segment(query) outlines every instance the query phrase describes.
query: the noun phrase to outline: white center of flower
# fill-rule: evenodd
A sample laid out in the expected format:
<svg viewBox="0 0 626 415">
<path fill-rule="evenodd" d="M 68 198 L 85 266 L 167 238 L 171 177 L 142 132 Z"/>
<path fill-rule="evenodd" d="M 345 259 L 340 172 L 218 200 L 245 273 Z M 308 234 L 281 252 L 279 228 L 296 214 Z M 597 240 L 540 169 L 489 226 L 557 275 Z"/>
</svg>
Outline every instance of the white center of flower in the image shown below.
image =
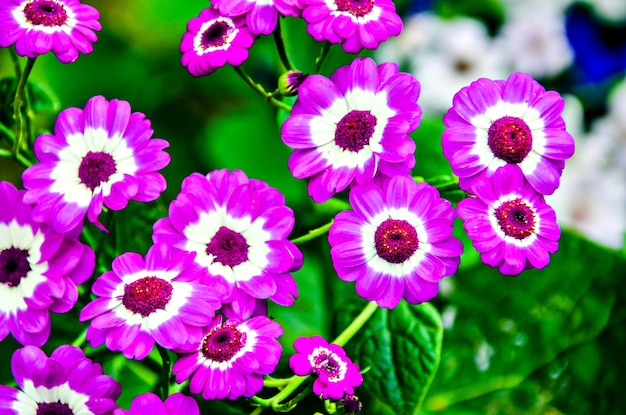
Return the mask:
<svg viewBox="0 0 626 415">
<path fill-rule="evenodd" d="M 17 413 L 35 413 L 38 403 L 58 403 L 67 404 L 74 414 L 87 415 L 95 415 L 86 404 L 91 398 L 91 396 L 76 391 L 71 389 L 68 382 L 49 388 L 42 386 L 35 387 L 32 380 L 24 379 L 23 392 L 19 392 L 16 398 L 12 403 L 11 408 Z M 33 408 L 32 412 L 28 412 L 25 408 Z"/>
<path fill-rule="evenodd" d="M 232 19 L 222 16 L 216 18 L 203 23 L 195 37 L 193 43 L 195 52 L 200 56 L 212 52 L 220 50 L 226 50 L 230 47 L 232 42 L 237 35 L 239 31 Z"/>
</svg>

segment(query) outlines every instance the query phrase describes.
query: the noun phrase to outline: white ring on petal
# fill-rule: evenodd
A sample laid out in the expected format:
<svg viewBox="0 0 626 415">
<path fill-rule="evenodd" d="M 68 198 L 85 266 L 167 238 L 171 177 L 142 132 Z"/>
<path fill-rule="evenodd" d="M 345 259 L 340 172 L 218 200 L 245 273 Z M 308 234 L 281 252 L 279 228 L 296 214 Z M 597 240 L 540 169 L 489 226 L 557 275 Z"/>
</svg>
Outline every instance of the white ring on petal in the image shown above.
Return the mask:
<svg viewBox="0 0 626 415">
<path fill-rule="evenodd" d="M 22 29 L 39 31 L 48 34 L 52 34 L 58 32 L 63 32 L 69 35 L 77 24 L 78 22 L 75 12 L 63 2 L 58 0 L 49 0 L 64 8 L 66 15 L 66 20 L 63 25 L 56 26 L 34 25 L 27 20 L 24 12 L 25 8 L 28 4 L 33 2 L 33 0 L 26 0 L 11 12 L 13 17 Z"/>
<path fill-rule="evenodd" d="M 533 245 L 537 239 L 537 236 L 541 230 L 541 219 L 537 212 L 535 206 L 521 195 L 517 194 L 508 194 L 501 197 L 490 205 L 488 211 L 488 218 L 491 225 L 498 238 L 508 243 L 524 248 Z M 495 214 L 496 209 L 506 202 L 512 201 L 520 198 L 524 204 L 529 208 L 530 208 L 533 214 L 534 224 L 534 233 L 523 239 L 519 239 L 506 235 L 500 226 L 497 218 Z"/>
<path fill-rule="evenodd" d="M 226 50 L 230 48 L 231 44 L 239 31 L 232 19 L 222 16 L 221 16 L 203 23 L 193 39 L 193 49 L 199 57 L 208 53 L 220 50 Z M 221 45 L 206 47 L 203 46 L 203 36 L 208 29 L 216 23 L 224 23 L 228 26 L 229 32 Z"/>
<path fill-rule="evenodd" d="M 83 415 L 94 414 L 86 404 L 92 397 L 88 395 L 81 393 L 71 389 L 68 382 L 62 384 L 48 389 L 44 386 L 35 387 L 31 379 L 24 379 L 23 393 L 18 393 L 18 399 L 14 401 L 13 408 L 16 409 L 23 405 L 27 405 L 30 409 L 34 401 L 35 404 L 42 403 L 53 403 L 60 402 L 68 405 L 74 415 Z M 37 408 L 35 405 L 35 411 L 36 413 Z"/>
<path fill-rule="evenodd" d="M 347 11 L 339 11 L 335 0 L 325 0 L 325 5 L 330 9 L 330 14 L 334 17 L 342 15 L 345 16 L 350 17 L 353 22 L 357 24 L 363 24 L 374 20 L 378 20 L 382 13 L 382 9 L 378 6 L 374 4 L 370 12 L 362 16 L 357 16 Z"/>
</svg>

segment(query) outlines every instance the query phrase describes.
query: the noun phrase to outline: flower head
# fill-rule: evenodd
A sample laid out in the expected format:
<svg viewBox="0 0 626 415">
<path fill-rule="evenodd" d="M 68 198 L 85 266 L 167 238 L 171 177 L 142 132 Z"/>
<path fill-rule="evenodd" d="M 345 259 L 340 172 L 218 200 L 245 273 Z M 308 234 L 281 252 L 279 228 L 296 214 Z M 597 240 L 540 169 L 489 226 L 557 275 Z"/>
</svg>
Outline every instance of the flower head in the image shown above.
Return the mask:
<svg viewBox="0 0 626 415">
<path fill-rule="evenodd" d="M 483 263 L 499 269 L 503 275 L 517 275 L 527 268 L 544 268 L 549 262 L 549 254 L 557 251 L 560 232 L 553 209 L 544 201 L 544 197 L 533 189 L 525 180 L 519 167 L 514 165 L 508 165 L 497 170 L 490 180 L 484 179 L 474 182 L 473 190 L 477 197 L 466 198 L 460 201 L 457 208 L 459 217 L 464 220 L 464 228 L 473 245 L 480 252 Z"/>
<path fill-rule="evenodd" d="M 199 16 L 190 20 L 187 26 L 187 32 L 183 35 L 180 47 L 182 55 L 181 63 L 192 75 L 197 77 L 211 74 L 221 67 L 227 64 L 234 66 L 238 66 L 248 59 L 248 50 L 254 42 L 254 36 L 247 27 L 244 16 L 227 17 L 216 9 L 206 8 L 201 12 Z"/>
<path fill-rule="evenodd" d="M 205 283 L 211 286 L 223 286 L 225 291 L 222 301 L 227 307 L 239 311 L 227 315 L 247 319 L 257 305 L 257 299 L 270 299 L 281 305 L 292 305 L 298 289 L 290 273 L 302 266 L 302 254 L 295 245 L 286 239 L 293 228 L 295 221 L 293 211 L 285 205 L 284 195 L 260 180 L 250 179 L 241 171 L 216 170 L 204 176 L 195 173 L 184 179 L 180 193 L 170 206 L 169 217 L 158 220 L 154 227 L 153 238 L 155 242 L 163 242 L 179 250 L 195 253 L 195 265 L 206 274 Z"/>
<path fill-rule="evenodd" d="M 284 16 L 292 16 L 297 17 L 300 13 L 300 8 L 299 0 L 212 0 L 212 5 L 217 9 L 225 16 L 244 16 L 247 25 L 251 32 L 256 35 L 266 35 L 273 32 L 277 24 L 279 15 Z"/>
<path fill-rule="evenodd" d="M 445 130 L 443 134 L 442 144 L 445 157 L 450 161 L 453 171 L 460 179 L 461 188 L 470 192 L 473 182 L 493 175 L 498 168 L 510 164 L 518 164 L 526 178 L 539 193 L 550 194 L 558 187 L 565 160 L 574 153 L 574 141 L 571 135 L 565 131 L 565 124 L 561 116 L 564 106 L 564 100 L 557 92 L 547 91 L 527 74 L 514 73 L 505 81 L 495 81 L 483 78 L 460 90 L 455 96 L 452 107 L 444 117 Z"/>
<path fill-rule="evenodd" d="M 398 36 L 402 30 L 402 21 L 395 9 L 394 3 L 390 0 L 303 0 L 302 18 L 308 23 L 307 31 L 316 41 L 328 41 L 332 43 L 341 43 L 344 50 L 349 53 L 359 53 L 363 48 L 370 49 L 376 49 L 380 43 L 385 41 L 391 36 Z"/>
<path fill-rule="evenodd" d="M 130 410 L 118 409 L 113 412 L 113 415 L 200 415 L 199 406 L 195 399 L 180 393 L 175 393 L 171 395 L 163 401 L 156 395 L 152 393 L 147 393 L 136 397 L 131 401 Z"/>
<path fill-rule="evenodd" d="M 397 65 L 388 62 L 378 66 L 371 58 L 357 58 L 349 65 L 337 69 L 330 79 L 317 75 L 310 75 L 298 89 L 298 97 L 290 116 L 282 125 L 282 140 L 289 146 L 295 149 L 289 160 L 289 166 L 295 178 L 310 178 L 309 193 L 316 202 L 323 202 L 355 182 L 361 185 L 369 183 L 377 174 L 389 176 L 400 174 L 408 174 L 415 164 L 415 142 L 407 135 L 417 127 L 421 119 L 421 110 L 417 102 L 420 90 L 419 82 L 409 74 L 399 73 Z"/>
<path fill-rule="evenodd" d="M 77 60 L 79 52 L 86 54 L 93 52 L 92 43 L 97 41 L 97 35 L 93 32 L 101 30 L 101 26 L 98 20 L 100 16 L 96 9 L 77 0 L 0 0 L 0 47 L 7 47 L 14 44 L 18 55 L 33 58 L 52 51 L 61 62 L 68 63 Z"/>
<path fill-rule="evenodd" d="M 113 269 L 100 276 L 95 282 L 92 289 L 95 294 L 100 297 L 87 304 L 80 314 L 80 321 L 93 319 L 87 331 L 87 339 L 94 348 L 105 343 L 112 350 L 119 350 L 129 358 L 144 359 L 152 349 L 155 342 L 167 349 L 177 349 L 186 350 L 195 345 L 203 335 L 202 328 L 210 323 L 216 311 L 221 304 L 218 300 L 219 294 L 207 286 L 200 284 L 196 268 L 192 266 L 194 254 L 182 252 L 172 253 L 170 248 L 164 244 L 157 244 L 150 248 L 144 260 L 136 253 L 126 253 L 116 258 L 111 265 Z"/>
<path fill-rule="evenodd" d="M 290 70 L 281 75 L 278 81 L 278 88 L 280 93 L 284 96 L 295 96 L 300 86 L 309 75 L 309 74 L 294 70 Z"/>
<path fill-rule="evenodd" d="M 419 303 L 431 300 L 438 294 L 438 282 L 444 277 L 455 273 L 459 263 L 463 245 L 452 235 L 454 216 L 454 210 L 448 201 L 440 198 L 436 189 L 425 183 L 416 183 L 409 176 L 398 176 L 371 185 L 354 187 L 350 193 L 350 200 L 353 210 L 338 213 L 329 231 L 329 242 L 331 246 L 331 257 L 339 278 L 346 281 L 356 281 L 356 291 L 363 298 L 376 302 L 380 307 L 394 308 L 403 297 L 410 303 Z"/>
<path fill-rule="evenodd" d="M 51 327 L 49 312 L 62 313 L 69 311 L 76 303 L 78 298 L 77 285 L 82 284 L 90 277 L 95 267 L 95 255 L 92 249 L 77 240 L 77 235 L 57 233 L 47 225 L 33 221 L 31 207 L 23 203 L 24 191 L 18 190 L 9 182 L 0 182 L 0 299 L 0 342 L 11 332 L 19 344 L 41 346 L 49 339 Z"/>
<path fill-rule="evenodd" d="M 297 353 L 289 358 L 289 365 L 296 375 L 303 376 L 313 374 L 317 376 L 313 384 L 313 391 L 315 395 L 322 395 L 322 399 L 332 399 L 337 400 L 342 399 L 346 395 L 354 395 L 354 389 L 362 384 L 363 379 L 358 366 L 347 357 L 343 348 L 336 344 L 330 344 L 320 336 L 313 336 L 312 338 L 300 337 L 295 341 L 294 346 Z"/>
<path fill-rule="evenodd" d="M 42 414 L 78 414 L 111 415 L 117 407 L 115 401 L 120 395 L 121 387 L 113 378 L 104 374 L 100 365 L 91 361 L 79 348 L 68 345 L 62 345 L 52 352 L 49 358 L 41 349 L 34 346 L 26 346 L 15 351 L 12 357 L 11 366 L 15 380 L 21 390 L 0 384 L 0 407 L 3 415 Z"/>
<path fill-rule="evenodd" d="M 204 337 L 193 353 L 185 354 L 174 363 L 172 370 L 178 384 L 190 378 L 189 388 L 192 393 L 201 395 L 206 400 L 223 399 L 235 399 L 242 396 L 251 397 L 263 388 L 263 376 L 273 372 L 282 354 L 282 348 L 276 338 L 282 335 L 283 331 L 279 324 L 263 316 L 254 317 L 242 322 L 235 320 L 222 321 L 222 316 L 216 316 L 205 333 Z"/>
<path fill-rule="evenodd" d="M 108 101 L 100 95 L 89 99 L 84 109 L 70 108 L 63 111 L 56 120 L 54 135 L 41 135 L 35 140 L 34 149 L 39 163 L 27 168 L 22 177 L 27 191 L 24 199 L 26 203 L 35 204 L 33 211 L 34 219 L 41 222 L 49 221 L 56 231 L 63 232 L 82 226 L 85 216 L 98 227 L 104 229 L 98 218 L 104 206 L 116 211 L 126 207 L 129 200 L 148 202 L 157 199 L 166 186 L 165 178 L 156 171 L 169 164 L 170 156 L 161 150 L 170 145 L 163 139 L 151 138 L 153 131 L 143 113 L 132 113 L 128 102 L 115 99 Z"/>
</svg>

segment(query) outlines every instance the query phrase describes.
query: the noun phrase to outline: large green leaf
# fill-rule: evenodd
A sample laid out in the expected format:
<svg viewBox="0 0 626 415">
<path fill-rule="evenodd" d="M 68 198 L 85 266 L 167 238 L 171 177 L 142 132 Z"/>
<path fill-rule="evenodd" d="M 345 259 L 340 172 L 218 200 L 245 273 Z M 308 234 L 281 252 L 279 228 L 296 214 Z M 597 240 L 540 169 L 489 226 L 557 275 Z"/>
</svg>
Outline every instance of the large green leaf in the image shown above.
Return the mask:
<svg viewBox="0 0 626 415">
<path fill-rule="evenodd" d="M 346 346 L 349 356 L 363 369 L 370 368 L 364 376 L 363 388 L 372 400 L 368 402 L 365 413 L 378 414 L 417 414 L 439 364 L 443 331 L 440 316 L 437 310 L 431 304 L 411 305 L 403 301 L 394 309 L 379 309 L 357 335 Z M 344 313 L 342 319 L 349 317 L 352 313 Z"/>
</svg>

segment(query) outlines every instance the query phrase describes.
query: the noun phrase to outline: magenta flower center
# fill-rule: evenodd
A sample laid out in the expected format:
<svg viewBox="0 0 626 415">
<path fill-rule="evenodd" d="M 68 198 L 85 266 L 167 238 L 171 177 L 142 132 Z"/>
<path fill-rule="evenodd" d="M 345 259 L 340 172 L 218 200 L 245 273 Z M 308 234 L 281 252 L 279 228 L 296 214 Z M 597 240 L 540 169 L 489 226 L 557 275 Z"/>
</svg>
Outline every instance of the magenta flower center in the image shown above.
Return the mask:
<svg viewBox="0 0 626 415">
<path fill-rule="evenodd" d="M 223 46 L 227 41 L 229 36 L 233 29 L 226 21 L 216 21 L 207 28 L 202 35 L 201 42 L 201 47 L 205 49 Z"/>
<path fill-rule="evenodd" d="M 337 10 L 343 12 L 347 12 L 357 17 L 361 17 L 371 12 L 373 8 L 374 4 L 374 0 L 336 0 L 335 3 L 337 6 Z"/>
<path fill-rule="evenodd" d="M 369 112 L 371 111 L 352 110 L 341 119 L 337 125 L 335 133 L 335 143 L 340 147 L 346 150 L 357 152 L 361 150 L 364 146 L 368 145 L 371 138 L 374 132 L 377 121 L 376 117 Z"/>
<path fill-rule="evenodd" d="M 41 25 L 50 27 L 61 26 L 67 21 L 67 14 L 63 5 L 51 0 L 34 0 L 27 4 L 24 9 L 24 14 L 27 20 L 33 25 Z"/>
<path fill-rule="evenodd" d="M 379 225 L 375 232 L 374 239 L 375 246 L 378 256 L 390 263 L 399 264 L 409 259 L 417 249 L 419 245 L 417 233 L 414 227 L 405 220 L 388 219 Z"/>
<path fill-rule="evenodd" d="M 338 380 L 344 379 L 345 372 L 341 361 L 334 353 L 325 351 L 321 351 L 314 359 L 314 363 L 315 371 L 318 375 L 324 373 L 329 379 Z"/>
<path fill-rule="evenodd" d="M 36 415 L 74 415 L 71 409 L 68 404 L 63 403 L 59 402 L 39 402 L 37 405 Z"/>
<path fill-rule="evenodd" d="M 28 260 L 28 252 L 29 251 L 13 247 L 0 251 L 0 283 L 3 283 L 11 287 L 19 285 L 22 278 L 24 278 L 31 269 Z"/>
<path fill-rule="evenodd" d="M 228 266 L 233 267 L 240 264 L 248 259 L 248 245 L 245 238 L 241 234 L 223 226 L 216 232 L 216 233 L 206 247 L 206 253 L 214 256 L 214 262 L 216 261 Z"/>
<path fill-rule="evenodd" d="M 533 234 L 535 230 L 535 217 L 534 210 L 525 203 L 521 198 L 502 203 L 499 207 L 495 209 L 495 213 L 499 226 L 506 235 L 517 239 L 522 240 Z"/>
<path fill-rule="evenodd" d="M 245 334 L 239 331 L 236 327 L 228 325 L 224 325 L 214 328 L 204 339 L 202 345 L 201 352 L 205 358 L 213 361 L 222 362 L 231 360 L 244 346 L 246 341 Z"/>
<path fill-rule="evenodd" d="M 522 119 L 516 117 L 506 116 L 493 122 L 488 131 L 488 145 L 495 157 L 503 160 L 510 164 L 517 164 L 524 160 L 532 148 L 532 134 L 528 126 Z"/>
<path fill-rule="evenodd" d="M 79 167 L 78 175 L 82 183 L 86 185 L 92 191 L 103 182 L 106 182 L 112 174 L 116 172 L 116 164 L 113 158 L 110 154 L 103 152 L 93 152 L 89 151 L 83 159 Z"/>
<path fill-rule="evenodd" d="M 172 297 L 172 286 L 169 282 L 157 277 L 152 276 L 142 278 L 131 283 L 125 286 L 122 303 L 126 308 L 134 313 L 141 314 L 144 318 L 159 309 L 164 309 Z"/>
</svg>

